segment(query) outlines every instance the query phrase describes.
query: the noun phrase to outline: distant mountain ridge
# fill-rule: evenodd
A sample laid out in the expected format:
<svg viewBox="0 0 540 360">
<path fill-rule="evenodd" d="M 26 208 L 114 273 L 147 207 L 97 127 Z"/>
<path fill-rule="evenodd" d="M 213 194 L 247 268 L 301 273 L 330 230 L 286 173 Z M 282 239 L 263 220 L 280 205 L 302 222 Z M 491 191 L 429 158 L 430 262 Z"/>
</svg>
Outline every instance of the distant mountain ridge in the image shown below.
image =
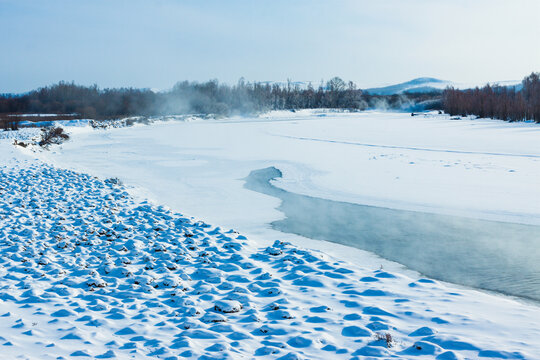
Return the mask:
<svg viewBox="0 0 540 360">
<path fill-rule="evenodd" d="M 421 77 L 406 82 L 382 87 L 370 88 L 363 90 L 367 93 L 374 95 L 392 95 L 408 93 L 442 92 L 446 88 L 450 86 L 460 89 L 467 89 L 477 87 L 475 86 L 481 87 L 485 85 L 459 83 L 430 77 Z M 501 81 L 488 83 L 491 85 L 498 85 L 508 87 L 513 87 L 517 90 L 521 90 L 521 81 L 515 80 L 511 80 L 509 81 Z"/>
<path fill-rule="evenodd" d="M 411 93 L 440 92 L 447 87 L 452 85 L 452 82 L 435 78 L 427 77 L 421 77 L 405 82 L 389 86 L 365 89 L 365 93 L 366 92 L 373 95 L 390 95 L 407 93 Z"/>
<path fill-rule="evenodd" d="M 410 93 L 428 93 L 433 92 L 440 93 L 448 87 L 453 87 L 457 89 L 469 89 L 477 87 L 483 87 L 487 83 L 461 83 L 430 77 L 420 77 L 404 82 L 385 86 L 362 89 L 365 93 L 373 95 L 392 95 Z M 322 85 L 323 89 L 327 89 L 324 81 L 315 82 L 313 81 L 261 81 L 257 83 L 265 85 L 277 85 L 285 88 L 289 85 L 293 88 L 297 88 L 301 90 L 308 89 L 309 85 L 316 89 Z M 506 81 L 498 81 L 488 83 L 493 86 L 497 85 L 507 87 L 513 87 L 519 91 L 522 86 L 520 80 L 510 80 Z"/>
</svg>

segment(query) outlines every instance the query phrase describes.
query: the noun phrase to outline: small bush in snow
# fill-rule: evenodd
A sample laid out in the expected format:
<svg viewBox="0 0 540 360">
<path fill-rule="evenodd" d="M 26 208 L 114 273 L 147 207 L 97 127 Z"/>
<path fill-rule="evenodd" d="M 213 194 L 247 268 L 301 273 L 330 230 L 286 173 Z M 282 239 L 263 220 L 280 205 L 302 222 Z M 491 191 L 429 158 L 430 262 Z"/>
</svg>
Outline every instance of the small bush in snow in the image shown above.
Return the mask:
<svg viewBox="0 0 540 360">
<path fill-rule="evenodd" d="M 381 341 L 386 343 L 386 347 L 389 348 L 391 348 L 394 344 L 394 340 L 391 335 L 390 333 L 376 333 L 375 336 L 376 341 Z"/>
<path fill-rule="evenodd" d="M 113 186 L 121 186 L 123 185 L 120 179 L 119 179 L 115 177 L 113 178 L 109 178 L 103 181 L 106 183 Z"/>
<path fill-rule="evenodd" d="M 52 127 L 47 129 L 42 129 L 41 139 L 38 143 L 39 146 L 44 147 L 52 144 L 56 144 L 56 145 L 60 144 L 66 140 L 69 139 L 69 135 L 66 134 L 61 127 Z"/>
<path fill-rule="evenodd" d="M 29 145 L 27 143 L 20 141 L 19 142 L 16 138 L 13 143 L 13 145 L 17 146 L 21 146 L 21 147 L 25 148 Z"/>
</svg>

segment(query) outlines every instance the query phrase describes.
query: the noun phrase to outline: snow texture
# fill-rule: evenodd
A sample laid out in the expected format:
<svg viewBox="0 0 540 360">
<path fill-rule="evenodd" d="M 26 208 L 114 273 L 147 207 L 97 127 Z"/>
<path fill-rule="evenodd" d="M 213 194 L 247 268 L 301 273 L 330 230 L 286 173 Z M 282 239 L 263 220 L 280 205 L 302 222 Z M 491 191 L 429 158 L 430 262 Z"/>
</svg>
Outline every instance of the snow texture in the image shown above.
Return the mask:
<svg viewBox="0 0 540 360">
<path fill-rule="evenodd" d="M 25 156 L 20 152 L 56 160 L 61 151 L 80 146 L 75 130 L 73 140 L 59 149 L 33 154 L 27 149 L 15 149 L 8 139 L 0 140 L 0 150 L 4 155 L 0 164 L 0 304 L 2 320 L 0 327 L 2 355 L 7 358 L 53 359 L 62 358 L 103 358 L 224 359 L 251 358 L 312 359 L 380 357 L 453 359 L 486 357 L 516 359 L 536 359 L 540 353 L 540 313 L 535 305 L 421 278 L 394 267 L 376 268 L 368 256 L 358 256 L 354 263 L 284 241 L 254 239 L 182 214 L 143 199 L 142 193 L 126 187 L 119 182 L 53 166 Z M 128 137 L 143 127 L 107 130 L 108 137 L 114 133 Z M 80 129 L 79 136 L 94 132 Z M 109 177 L 119 175 L 109 167 Z"/>
</svg>

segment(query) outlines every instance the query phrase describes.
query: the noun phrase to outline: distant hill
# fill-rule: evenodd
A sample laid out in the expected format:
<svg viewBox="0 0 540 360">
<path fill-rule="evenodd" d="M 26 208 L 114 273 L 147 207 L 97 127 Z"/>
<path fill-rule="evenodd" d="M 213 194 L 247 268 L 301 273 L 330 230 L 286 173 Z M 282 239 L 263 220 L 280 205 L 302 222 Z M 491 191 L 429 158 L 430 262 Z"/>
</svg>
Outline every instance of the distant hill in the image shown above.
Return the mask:
<svg viewBox="0 0 540 360">
<path fill-rule="evenodd" d="M 417 93 L 438 92 L 442 92 L 446 87 L 451 86 L 458 89 L 465 89 L 484 86 L 486 84 L 475 84 L 455 83 L 455 82 L 428 77 L 421 77 L 405 82 L 389 86 L 365 89 L 364 91 L 373 95 L 391 95 L 407 93 Z M 509 87 L 513 87 L 517 90 L 520 90 L 522 86 L 521 81 L 513 80 L 508 81 L 502 81 L 492 82 L 489 84 L 493 86 L 496 85 Z"/>
<path fill-rule="evenodd" d="M 447 86 L 451 86 L 453 82 L 427 77 L 422 77 L 398 84 L 382 87 L 375 88 L 365 89 L 365 93 L 366 92 L 373 95 L 390 95 L 408 93 L 442 92 Z"/>
</svg>

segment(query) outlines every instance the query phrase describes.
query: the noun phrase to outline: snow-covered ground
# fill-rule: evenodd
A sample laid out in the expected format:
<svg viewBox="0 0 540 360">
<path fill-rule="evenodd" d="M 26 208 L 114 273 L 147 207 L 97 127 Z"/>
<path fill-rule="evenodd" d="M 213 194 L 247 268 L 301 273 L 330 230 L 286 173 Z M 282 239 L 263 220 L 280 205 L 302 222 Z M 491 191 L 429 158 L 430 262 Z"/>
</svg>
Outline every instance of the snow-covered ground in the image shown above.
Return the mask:
<svg viewBox="0 0 540 360">
<path fill-rule="evenodd" d="M 412 117 L 406 114 L 282 112 L 256 118 L 165 123 L 108 130 L 70 128 L 72 138 L 67 144 L 42 152 L 12 148 L 10 139 L 0 140 L 1 164 L 0 232 L 2 239 L 0 304 L 6 312 L 2 326 L 3 353 L 11 357 L 50 358 L 94 355 L 140 358 L 150 356 L 206 358 L 346 358 L 368 356 L 411 358 L 540 358 L 540 311 L 536 305 L 430 280 L 360 250 L 279 233 L 267 225 L 280 217 L 277 199 L 244 189 L 244 178 L 253 170 L 274 166 L 284 173 L 276 185 L 293 192 L 331 199 L 395 208 L 537 224 L 540 206 L 537 178 L 540 158 L 539 127 L 532 124 L 513 124 L 484 120 L 450 120 L 445 116 Z M 105 179 L 118 176 L 127 187 Z M 389 348 L 383 339 L 388 333 L 393 338 Z M 275 239 L 293 241 L 295 245 L 287 245 Z M 216 227 L 237 229 L 240 234 Z"/>
<path fill-rule="evenodd" d="M 247 225 L 280 216 L 272 208 L 276 201 L 243 189 L 244 179 L 253 170 L 273 166 L 283 171 L 283 178 L 276 185 L 289 191 L 334 200 L 401 209 L 460 215 L 495 220 L 540 224 L 540 194 L 537 186 L 540 163 L 540 126 L 528 123 L 511 124 L 492 120 L 451 120 L 446 116 L 415 116 L 399 113 L 342 113 L 301 111 L 296 113 L 276 112 L 256 118 L 157 123 L 150 127 L 140 126 L 110 130 L 105 132 L 93 131 L 88 128 L 73 128 L 73 140 L 55 151 L 40 154 L 43 159 L 57 165 L 76 169 L 100 176 L 118 176 L 127 183 L 151 191 L 155 200 L 212 222 L 232 226 Z"/>
</svg>

